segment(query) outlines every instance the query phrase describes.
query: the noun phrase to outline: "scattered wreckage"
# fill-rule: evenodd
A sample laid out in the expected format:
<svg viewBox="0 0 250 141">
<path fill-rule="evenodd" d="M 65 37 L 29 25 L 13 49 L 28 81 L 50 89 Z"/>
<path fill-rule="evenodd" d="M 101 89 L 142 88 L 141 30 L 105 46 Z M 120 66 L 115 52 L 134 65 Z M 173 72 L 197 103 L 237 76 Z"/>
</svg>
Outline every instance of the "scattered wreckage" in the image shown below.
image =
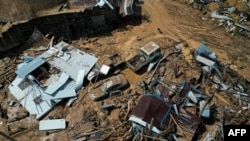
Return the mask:
<svg viewBox="0 0 250 141">
<path fill-rule="evenodd" d="M 225 7 L 223 4 L 226 2 L 222 0 L 192 0 L 190 3 L 191 6 L 195 8 L 197 8 L 202 11 L 203 14 L 205 14 L 209 12 L 207 9 L 207 5 L 210 3 L 214 2 L 218 4 L 220 7 L 219 9 L 212 11 L 211 10 L 210 16 L 212 19 L 217 21 L 218 22 L 218 26 L 223 26 L 226 28 L 226 32 L 227 32 L 233 35 L 238 34 L 243 35 L 247 37 L 250 37 L 250 33 L 249 14 L 247 11 L 239 11 L 238 7 L 232 6 Z M 249 6 L 249 2 L 245 1 L 242 2 L 246 4 L 246 6 L 250 7 Z"/>
<path fill-rule="evenodd" d="M 242 107 L 241 111 L 246 108 L 249 102 L 249 95 L 247 92 L 246 82 L 242 80 L 231 83 L 230 82 L 236 74 L 226 69 L 217 61 L 216 56 L 212 51 L 203 44 L 201 44 L 193 53 L 195 59 L 201 67 L 201 76 L 197 79 L 192 78 L 189 82 L 185 82 L 177 83 L 172 80 L 165 81 L 165 75 L 161 75 L 156 79 L 158 84 L 147 83 L 143 82 L 141 86 L 144 90 L 144 93 L 130 115 L 129 119 L 132 123 L 134 139 L 144 138 L 161 139 L 165 138 L 176 141 L 179 140 L 192 140 L 194 137 L 203 119 L 210 119 L 212 115 L 211 107 L 215 104 L 211 101 L 215 93 L 225 92 L 234 97 L 238 97 L 239 103 Z M 210 92 L 206 94 L 201 90 L 204 86 L 200 87 L 202 83 L 210 87 L 214 84 L 214 89 L 211 88 Z M 212 135 L 210 133 L 205 139 L 206 141 L 215 139 L 216 133 Z M 216 129 L 217 134 L 220 134 L 223 139 L 223 130 L 221 125 L 221 128 Z M 221 124 L 228 124 L 222 121 L 221 121 Z M 176 77 L 175 73 L 172 74 Z M 158 71 L 157 73 L 162 73 Z"/>
<path fill-rule="evenodd" d="M 120 109 L 119 117 L 121 123 L 113 128 L 117 129 L 122 126 L 128 126 L 124 123 L 130 122 L 128 133 L 124 134 L 124 138 L 136 140 L 149 138 L 154 139 L 166 139 L 175 141 L 180 140 L 192 140 L 196 135 L 205 119 L 209 120 L 215 116 L 213 110 L 214 103 L 212 100 L 216 93 L 227 93 L 232 97 L 236 97 L 231 102 L 238 102 L 242 106 L 241 110 L 248 110 L 250 101 L 247 80 L 241 79 L 233 72 L 221 64 L 217 59 L 216 54 L 203 44 L 193 51 L 193 58 L 196 62 L 197 67 L 192 67 L 197 69 L 196 73 L 188 74 L 189 69 L 182 69 L 186 62 L 182 60 L 181 50 L 183 46 L 180 43 L 174 46 L 168 55 L 162 55 L 151 69 L 155 71 L 148 71 L 150 77 L 146 77 L 147 82 L 142 81 L 141 87 L 143 91 L 142 93 L 134 92 L 131 90 L 123 94 L 122 88 L 129 85 L 128 81 L 125 77 L 126 74 L 115 73 L 125 62 L 116 55 L 108 57 L 109 62 L 103 63 L 108 69 L 100 69 L 103 67 L 96 67 L 98 60 L 95 56 L 81 51 L 62 41 L 55 45 L 50 47 L 42 54 L 36 57 L 24 56 L 24 62 L 17 66 L 16 76 L 9 86 L 9 90 L 16 100 L 9 100 L 8 104 L 12 105 L 19 102 L 28 111 L 30 115 L 36 115 L 36 119 L 41 119 L 55 106 L 64 99 L 69 101 L 67 105 L 69 105 L 77 98 L 79 90 L 84 88 L 83 83 L 85 79 L 96 68 L 98 76 L 101 74 L 107 77 L 91 83 L 88 92 L 91 99 L 101 102 L 100 110 L 109 112 L 115 109 Z M 39 130 L 46 131 L 56 132 L 67 128 L 65 119 L 59 118 L 54 119 L 41 120 L 39 126 Z M 76 132 L 71 136 L 76 140 L 82 140 L 106 138 L 111 135 L 101 128 L 98 130 L 92 130 L 83 134 Z M 214 134 L 207 134 L 207 139 L 214 139 L 222 132 L 223 128 L 218 128 Z M 100 87 L 101 92 L 96 95 L 90 95 L 94 92 L 93 87 Z M 101 127 L 106 127 L 108 123 L 95 123 Z M 148 66 L 155 61 L 153 59 L 147 63 Z M 27 113 L 20 113 L 20 115 L 27 116 Z M 225 120 L 223 124 L 231 123 Z M 226 112 L 224 116 L 230 116 Z M 119 94 L 116 98 L 113 96 Z M 92 118 L 97 115 L 93 114 Z M 49 125 L 53 122 L 53 126 Z"/>
<path fill-rule="evenodd" d="M 166 134 L 166 131 L 170 131 L 172 132 L 171 136 L 177 136 L 174 134 L 178 131 L 182 138 L 189 140 L 191 140 L 197 129 L 201 121 L 201 116 L 206 118 L 210 118 L 210 107 L 207 103 L 208 96 L 201 91 L 197 89 L 189 83 L 182 82 L 179 87 L 178 93 L 171 95 L 169 95 L 168 89 L 162 85 L 158 90 L 160 92 L 157 94 L 145 94 L 142 96 L 132 112 L 129 120 L 133 122 L 133 129 L 135 132 L 135 134 L 139 134 L 143 131 L 142 127 L 149 128 L 146 130 L 152 130 L 155 135 L 150 136 L 154 136 Z"/>
<path fill-rule="evenodd" d="M 248 25 L 244 25 L 243 22 L 247 22 L 248 18 L 249 19 L 247 15 L 246 17 L 244 13 L 240 13 L 238 18 L 237 21 L 239 22 L 235 22 L 236 20 L 228 16 L 230 14 L 235 12 L 236 11 L 236 7 L 226 7 L 228 8 L 223 8 L 217 11 L 213 11 L 211 14 L 211 17 L 214 18 L 221 20 L 219 22 L 219 26 L 223 25 L 227 28 L 227 32 L 234 34 L 236 33 L 240 33 L 245 36 L 250 37 L 250 27 Z"/>
</svg>

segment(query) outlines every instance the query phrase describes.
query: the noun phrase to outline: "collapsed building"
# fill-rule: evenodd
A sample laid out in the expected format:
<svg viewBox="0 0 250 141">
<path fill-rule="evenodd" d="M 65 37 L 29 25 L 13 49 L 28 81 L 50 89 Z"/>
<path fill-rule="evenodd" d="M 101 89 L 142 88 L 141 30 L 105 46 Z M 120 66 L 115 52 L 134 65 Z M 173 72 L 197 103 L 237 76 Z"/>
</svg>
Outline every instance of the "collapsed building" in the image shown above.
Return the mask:
<svg viewBox="0 0 250 141">
<path fill-rule="evenodd" d="M 143 129 L 142 127 L 148 128 L 148 130 L 151 130 L 156 134 L 152 136 L 156 136 L 162 134 L 167 131 L 172 132 L 174 137 L 176 138 L 175 133 L 177 131 L 186 139 L 191 140 L 195 133 L 201 121 L 201 117 L 210 118 L 210 110 L 209 106 L 206 101 L 208 97 L 201 91 L 195 88 L 190 83 L 182 82 L 180 88 L 180 93 L 173 96 L 169 95 L 169 93 L 166 87 L 161 87 L 158 94 L 147 94 L 143 95 L 138 103 L 135 107 L 130 116 L 129 120 L 133 122 L 133 127 L 135 134 L 140 134 Z"/>
<path fill-rule="evenodd" d="M 52 34 L 56 40 L 60 38 L 67 41 L 74 40 L 81 38 L 103 35 L 117 26 L 122 17 L 133 14 L 133 0 L 108 0 L 102 0 L 98 2 L 95 0 L 72 0 L 57 9 L 52 13 L 40 16 L 36 18 L 25 21 L 14 23 L 10 23 L 8 22 L 1 26 L 0 47 L 1 52 L 8 50 L 14 47 L 19 47 L 23 45 L 31 36 L 35 30 L 38 30 L 45 35 Z M 36 38 L 33 37 L 35 41 Z"/>
<path fill-rule="evenodd" d="M 77 98 L 77 90 L 81 89 L 83 84 L 84 78 L 96 63 L 98 59 L 94 56 L 86 53 L 77 49 L 62 41 L 45 52 L 37 57 L 24 56 L 24 62 L 18 65 L 16 72 L 16 77 L 14 81 L 9 85 L 9 89 L 12 94 L 27 110 L 31 114 L 36 115 L 36 118 L 39 119 L 47 113 L 58 103 L 66 98 L 70 99 L 68 105 Z"/>
<path fill-rule="evenodd" d="M 179 57 L 181 49 L 179 44 L 171 49 L 176 53 L 170 52 L 168 57 L 158 59 L 157 64 L 154 68 L 154 72 L 148 71 L 153 76 L 148 82 L 144 82 L 141 87 L 144 91 L 137 99 L 133 99 L 136 94 L 119 95 L 118 100 L 110 96 L 109 101 L 103 100 L 101 110 L 109 110 L 114 108 L 127 109 L 122 106 L 118 106 L 118 103 L 125 102 L 128 106 L 126 114 L 121 114 L 121 122 L 125 122 L 130 121 L 132 130 L 128 131 L 134 139 L 151 137 L 166 138 L 170 140 L 178 140 L 185 139 L 192 140 L 199 129 L 200 125 L 204 119 L 210 120 L 213 115 L 210 109 L 213 103 L 210 103 L 213 96 L 213 91 L 203 91 L 204 85 L 215 85 L 209 89 L 225 92 L 237 97 L 236 101 L 241 100 L 243 110 L 249 102 L 249 96 L 244 82 L 239 82 L 231 83 L 225 80 L 225 74 L 223 66 L 216 60 L 216 55 L 202 43 L 194 52 L 194 58 L 199 66 L 195 73 L 188 75 L 188 70 L 184 71 L 179 68 L 187 62 L 174 59 Z M 54 46 L 51 46 L 40 55 L 35 57 L 27 56 L 23 56 L 23 62 L 17 66 L 15 81 L 14 79 L 9 86 L 10 92 L 30 114 L 35 115 L 39 120 L 49 112 L 54 107 L 63 100 L 68 100 L 68 106 L 78 97 L 78 90 L 84 88 L 83 83 L 85 79 L 95 67 L 98 59 L 95 56 L 79 50 L 62 41 Z M 66 129 L 66 119 L 50 119 L 40 121 L 39 130 L 44 131 L 58 129 Z M 78 135 L 73 134 L 71 138 L 87 138 L 86 135 Z M 102 129 L 97 132 L 101 132 L 101 137 L 106 132 Z M 176 65 L 177 61 L 184 64 Z M 102 73 L 110 78 L 108 73 Z M 49 125 L 52 123 L 57 123 L 52 126 Z M 87 122 L 98 122 L 96 120 Z M 172 61 L 165 61 L 171 58 Z M 234 74 L 234 79 L 238 79 Z M 168 67 L 171 69 L 164 70 Z M 96 71 L 102 72 L 101 69 Z M 222 128 L 217 131 L 221 132 Z M 176 52 L 176 48 L 180 49 Z M 94 123 L 99 127 L 98 123 Z M 215 138 L 214 134 L 211 138 Z M 143 136 L 138 136 L 143 133 Z M 182 78 L 185 78 L 184 82 Z"/>
</svg>

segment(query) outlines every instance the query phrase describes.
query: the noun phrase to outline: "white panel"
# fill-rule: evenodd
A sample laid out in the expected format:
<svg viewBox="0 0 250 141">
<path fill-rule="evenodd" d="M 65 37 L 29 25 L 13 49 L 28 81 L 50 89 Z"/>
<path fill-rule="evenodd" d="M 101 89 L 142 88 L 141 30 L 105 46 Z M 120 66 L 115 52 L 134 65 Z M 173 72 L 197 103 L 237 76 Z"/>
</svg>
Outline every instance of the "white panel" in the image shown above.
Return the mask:
<svg viewBox="0 0 250 141">
<path fill-rule="evenodd" d="M 64 119 L 55 119 L 51 120 L 43 120 L 39 122 L 39 130 L 50 130 L 61 129 L 65 129 L 66 127 L 66 120 Z"/>
<path fill-rule="evenodd" d="M 81 88 L 83 85 L 83 81 L 85 76 L 85 72 L 87 71 L 84 70 L 79 70 L 77 77 L 75 89 L 76 90 L 82 89 Z"/>
</svg>

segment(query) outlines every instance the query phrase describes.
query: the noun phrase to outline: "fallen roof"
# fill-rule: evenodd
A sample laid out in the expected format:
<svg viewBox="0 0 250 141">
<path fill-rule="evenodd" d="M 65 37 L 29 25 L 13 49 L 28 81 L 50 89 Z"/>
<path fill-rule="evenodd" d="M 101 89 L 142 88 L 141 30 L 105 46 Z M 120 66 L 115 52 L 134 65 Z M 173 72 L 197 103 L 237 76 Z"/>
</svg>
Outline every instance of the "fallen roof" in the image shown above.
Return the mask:
<svg viewBox="0 0 250 141">
<path fill-rule="evenodd" d="M 65 98 L 69 98 L 74 99 L 77 95 L 75 91 L 81 87 L 82 81 L 86 75 L 92 68 L 98 60 L 94 55 L 91 55 L 77 49 L 62 41 L 53 47 L 50 48 L 38 57 L 27 63 L 28 64 L 22 63 L 20 66 L 19 64 L 16 72 L 19 73 L 9 87 L 10 92 L 27 110 L 31 114 L 35 114 L 37 119 L 41 118 L 43 116 L 48 112 L 58 103 Z M 38 82 L 34 76 L 28 77 L 31 72 L 40 66 L 46 62 L 53 67 L 57 68 L 60 71 L 56 74 L 50 74 L 50 78 L 45 82 L 50 83 L 43 86 Z M 44 86 L 47 86 L 47 89 L 44 89 Z M 23 70 L 28 69 L 26 72 Z M 63 56 L 67 54 L 67 57 Z"/>
<path fill-rule="evenodd" d="M 49 63 L 50 64 L 63 72 L 67 73 L 73 80 L 77 81 L 78 72 L 81 70 L 85 70 L 85 74 L 89 74 L 88 73 L 92 68 L 94 66 L 98 59 L 93 55 L 91 55 L 77 49 L 72 49 L 73 47 L 66 43 L 62 41 L 53 47 L 58 51 L 62 50 L 62 48 L 67 47 L 69 48 L 67 52 L 66 53 L 70 54 L 71 57 L 66 61 L 61 57 L 55 57 L 51 59 L 48 61 Z"/>
<path fill-rule="evenodd" d="M 152 122 L 150 121 L 153 120 L 152 125 L 153 126 L 152 131 L 157 132 L 155 133 L 160 133 L 160 129 L 164 129 L 166 120 L 171 110 L 171 104 L 169 104 L 163 101 L 163 99 L 157 95 L 153 95 L 149 94 L 148 95 L 144 95 L 140 100 L 132 112 L 130 117 L 129 120 L 140 124 L 146 127 L 146 125 L 151 126 L 148 124 Z"/>
<path fill-rule="evenodd" d="M 22 78 L 26 77 L 26 76 L 40 66 L 46 62 L 41 58 L 38 57 L 34 59 L 30 62 L 26 64 L 22 67 L 16 71 L 16 74 Z"/>
<path fill-rule="evenodd" d="M 13 82 L 9 86 L 9 90 L 12 95 L 23 105 L 30 114 L 35 114 L 37 119 L 39 119 L 52 109 L 55 105 L 61 101 L 62 99 L 47 100 L 43 99 L 43 95 L 47 95 L 41 87 L 35 83 L 31 82 L 25 78 L 21 78 L 17 76 Z M 60 90 L 65 90 L 74 88 L 75 82 L 69 80 L 64 86 L 59 89 Z M 19 84 L 26 85 L 24 88 L 20 87 L 21 85 Z M 22 83 L 26 83 L 27 84 L 22 84 Z"/>
<path fill-rule="evenodd" d="M 156 133 L 161 133 L 161 130 L 165 129 L 166 127 L 169 123 L 171 118 L 174 118 L 178 125 L 188 132 L 194 134 L 200 122 L 200 117 L 197 116 L 187 111 L 186 110 L 186 114 L 190 117 L 188 118 L 187 118 L 181 115 L 176 114 L 172 108 L 173 104 L 165 102 L 162 97 L 159 96 L 155 94 L 147 94 L 142 96 L 138 103 L 135 107 L 130 116 L 129 120 L 141 125 L 147 128 L 150 128 L 152 122 L 152 131 Z"/>
</svg>

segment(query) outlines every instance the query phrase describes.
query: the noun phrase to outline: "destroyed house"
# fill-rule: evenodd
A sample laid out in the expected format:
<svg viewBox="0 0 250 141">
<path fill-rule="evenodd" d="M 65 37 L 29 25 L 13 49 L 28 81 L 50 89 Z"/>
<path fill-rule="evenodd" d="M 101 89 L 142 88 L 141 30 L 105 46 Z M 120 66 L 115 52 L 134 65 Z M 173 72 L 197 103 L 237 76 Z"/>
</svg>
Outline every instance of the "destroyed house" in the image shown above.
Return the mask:
<svg viewBox="0 0 250 141">
<path fill-rule="evenodd" d="M 39 119 L 52 109 L 55 105 L 64 99 L 69 99 L 69 102 L 77 98 L 77 91 L 82 87 L 83 83 L 85 77 L 95 64 L 98 59 L 94 56 L 86 53 L 77 49 L 62 41 L 56 45 L 50 48 L 42 54 L 32 59 L 30 56 L 29 59 L 24 59 L 25 62 L 22 63 L 17 66 L 16 77 L 9 87 L 10 92 L 26 109 L 30 114 L 35 114 L 37 119 Z"/>
<path fill-rule="evenodd" d="M 160 96 L 153 94 L 147 94 L 142 96 L 138 103 L 135 107 L 130 116 L 129 120 L 143 127 L 150 129 L 155 133 L 160 134 L 173 120 L 172 118 L 182 127 L 188 132 L 194 134 L 200 122 L 200 118 L 195 116 L 193 116 L 189 119 L 183 116 L 176 113 L 173 108 L 173 104 L 165 102 Z"/>
<path fill-rule="evenodd" d="M 17 23 L 8 23 L 0 27 L 0 52 L 6 51 L 10 49 L 15 47 L 19 47 L 25 44 L 32 35 L 35 30 L 38 30 L 44 35 L 50 34 L 54 36 L 56 40 L 62 39 L 67 41 L 81 39 L 79 38 L 92 37 L 107 34 L 111 32 L 117 25 L 121 20 L 121 15 L 125 16 L 133 14 L 133 0 L 100 0 L 99 2 L 95 0 L 70 0 L 68 6 L 69 8 L 62 11 L 55 10 L 55 13 L 42 15 L 38 17 Z"/>
</svg>

